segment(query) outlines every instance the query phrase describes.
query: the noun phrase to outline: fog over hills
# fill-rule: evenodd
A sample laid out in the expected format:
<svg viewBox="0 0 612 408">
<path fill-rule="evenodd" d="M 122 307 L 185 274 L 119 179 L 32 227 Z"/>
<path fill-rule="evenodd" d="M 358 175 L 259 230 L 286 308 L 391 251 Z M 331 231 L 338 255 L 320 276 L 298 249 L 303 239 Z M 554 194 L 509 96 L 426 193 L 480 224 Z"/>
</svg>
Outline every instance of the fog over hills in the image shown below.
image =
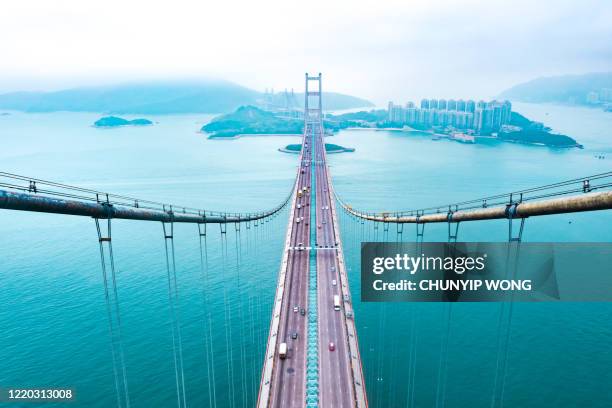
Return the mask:
<svg viewBox="0 0 612 408">
<path fill-rule="evenodd" d="M 81 111 L 134 114 L 218 113 L 231 111 L 242 105 L 255 105 L 264 103 L 265 98 L 264 94 L 231 82 L 222 80 L 201 80 L 199 81 L 156 81 L 99 87 L 84 87 L 51 92 L 13 92 L 0 95 L 0 109 L 7 109 L 30 112 Z M 344 94 L 324 93 L 325 109 L 345 109 L 372 106 L 369 101 Z M 284 93 L 278 93 L 267 99 L 284 106 Z M 294 99 L 297 106 L 303 106 L 303 94 L 296 94 Z"/>
<path fill-rule="evenodd" d="M 546 77 L 538 78 L 512 87 L 504 91 L 500 95 L 501 98 L 514 100 L 518 101 L 540 103 L 558 103 L 585 104 L 588 92 L 596 92 L 603 88 L 612 88 L 612 72 L 604 72 L 602 73 L 593 73 L 578 75 L 569 75 Z"/>
</svg>

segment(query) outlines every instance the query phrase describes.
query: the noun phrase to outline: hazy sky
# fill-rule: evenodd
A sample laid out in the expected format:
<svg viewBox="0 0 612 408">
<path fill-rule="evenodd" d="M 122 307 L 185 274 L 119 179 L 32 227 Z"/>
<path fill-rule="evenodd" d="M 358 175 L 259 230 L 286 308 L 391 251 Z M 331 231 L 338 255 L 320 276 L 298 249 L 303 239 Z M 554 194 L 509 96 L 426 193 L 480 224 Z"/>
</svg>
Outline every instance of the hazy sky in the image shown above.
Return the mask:
<svg viewBox="0 0 612 408">
<path fill-rule="evenodd" d="M 612 0 L 516 0 L 510 1 L 478 0 L 469 1 L 413 0 L 342 1 L 334 0 L 300 2 L 288 0 L 235 1 L 177 0 L 163 2 L 124 0 L 85 1 L 81 0 L 6 0 L 0 8 L 0 92 L 27 89 L 53 89 L 86 84 L 99 84 L 138 79 L 210 76 L 225 78 L 259 90 L 269 87 L 302 90 L 304 72 L 324 72 L 324 89 L 350 93 L 382 103 L 392 99 L 398 102 L 423 96 L 442 97 L 489 97 L 514 84 L 540 76 L 612 70 Z"/>
</svg>

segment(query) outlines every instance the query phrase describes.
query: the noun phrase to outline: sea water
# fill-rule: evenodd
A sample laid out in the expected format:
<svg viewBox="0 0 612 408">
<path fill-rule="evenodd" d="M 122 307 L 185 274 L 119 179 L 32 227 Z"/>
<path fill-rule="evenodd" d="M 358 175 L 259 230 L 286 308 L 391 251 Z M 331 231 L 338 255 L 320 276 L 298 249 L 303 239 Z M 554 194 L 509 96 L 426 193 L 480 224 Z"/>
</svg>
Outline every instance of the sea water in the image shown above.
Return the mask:
<svg viewBox="0 0 612 408">
<path fill-rule="evenodd" d="M 501 305 L 362 304 L 359 300 L 359 243 L 363 240 L 398 240 L 393 225 L 388 232 L 363 227 L 342 216 L 341 222 L 370 406 L 383 407 L 432 405 L 443 398 L 447 407 L 490 406 L 499 361 L 507 361 L 503 377 L 505 406 L 611 406 L 612 400 L 607 391 L 610 382 L 612 308 L 605 304 L 515 304 L 510 321 L 499 318 Z M 101 114 L 60 112 L 40 114 L 16 113 L 0 117 L 0 170 L 141 198 L 213 210 L 248 211 L 272 208 L 286 197 L 295 176 L 298 156 L 277 152 L 278 148 L 300 140 L 295 137 L 247 137 L 227 141 L 209 140 L 198 131 L 211 115 L 154 116 L 155 126 L 99 130 L 90 126 Z M 74 406 L 113 406 L 116 401 L 97 239 L 93 219 L 1 210 L 0 215 L 0 386 L 74 387 L 78 395 Z M 357 149 L 354 153 L 328 155 L 337 194 L 356 208 L 379 210 L 409 209 L 443 204 L 609 171 L 612 163 L 612 115 L 597 110 L 569 107 L 517 104 L 516 110 L 578 140 L 586 149 L 561 150 L 501 143 L 466 145 L 414 133 L 378 131 L 343 131 L 327 141 Z M 237 232 L 232 225 L 224 235 L 213 225 L 207 233 L 209 309 L 205 308 L 196 226 L 178 224 L 175 234 L 187 400 L 191 406 L 209 406 L 212 367 L 215 375 L 217 406 L 254 406 L 287 220 L 286 212 L 267 225 Z M 113 236 L 126 365 L 132 407 L 170 406 L 176 403 L 175 378 L 162 229 L 158 222 L 113 221 Z M 532 218 L 525 223 L 525 241 L 612 241 L 612 213 L 605 212 Z M 460 240 L 504 241 L 508 234 L 507 220 L 461 224 Z M 425 240 L 446 241 L 446 226 L 426 226 Z M 212 365 L 207 363 L 206 342 L 212 342 L 215 354 Z M 209 310 L 212 321 L 212 340 L 204 335 Z M 407 227 L 401 239 L 414 240 L 414 230 Z M 408 371 L 414 380 L 413 396 L 409 396 Z M 508 339 L 508 349 L 498 347 L 500 340 Z"/>
</svg>

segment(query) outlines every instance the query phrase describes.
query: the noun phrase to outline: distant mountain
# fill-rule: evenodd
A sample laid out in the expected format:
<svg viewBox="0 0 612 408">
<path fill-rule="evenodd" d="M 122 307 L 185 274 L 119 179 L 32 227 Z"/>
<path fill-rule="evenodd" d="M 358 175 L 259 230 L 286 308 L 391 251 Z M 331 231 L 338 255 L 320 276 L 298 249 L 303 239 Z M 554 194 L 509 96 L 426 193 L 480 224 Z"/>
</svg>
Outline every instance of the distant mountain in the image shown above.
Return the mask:
<svg viewBox="0 0 612 408">
<path fill-rule="evenodd" d="M 538 78 L 515 86 L 500 93 L 501 98 L 525 102 L 542 103 L 554 103 L 587 104 L 587 95 L 591 92 L 597 92 L 604 88 L 612 88 L 612 72 L 604 73 L 593 73 L 581 75 L 570 75 Z"/>
<path fill-rule="evenodd" d="M 74 111 L 101 112 L 119 114 L 166 114 L 189 113 L 219 113 L 232 111 L 242 105 L 257 105 L 264 102 L 264 94 L 228 81 L 218 80 L 206 80 L 204 81 L 182 81 L 148 82 L 101 87 L 78 88 L 52 92 L 16 92 L 0 95 L 0 109 L 8 109 L 30 112 Z M 327 109 L 345 109 L 372 105 L 369 101 L 342 94 L 324 93 L 324 102 Z M 280 98 L 282 94 L 276 94 L 274 98 Z M 298 103 L 303 99 L 296 96 Z"/>
</svg>

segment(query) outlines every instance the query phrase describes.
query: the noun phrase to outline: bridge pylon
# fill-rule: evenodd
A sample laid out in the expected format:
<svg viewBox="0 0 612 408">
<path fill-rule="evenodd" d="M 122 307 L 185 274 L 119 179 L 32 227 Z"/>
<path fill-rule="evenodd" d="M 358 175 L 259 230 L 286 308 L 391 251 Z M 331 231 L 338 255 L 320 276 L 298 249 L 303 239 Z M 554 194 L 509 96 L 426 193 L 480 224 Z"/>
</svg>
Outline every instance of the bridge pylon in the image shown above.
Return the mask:
<svg viewBox="0 0 612 408">
<path fill-rule="evenodd" d="M 306 130 L 307 125 L 315 123 L 322 120 L 322 74 L 320 73 L 316 76 L 310 76 L 307 72 L 305 75 L 305 102 L 304 104 L 305 108 L 304 112 L 305 128 Z M 311 83 L 317 83 L 313 89 Z M 314 97 L 314 101 L 311 101 L 311 97 Z"/>
</svg>

